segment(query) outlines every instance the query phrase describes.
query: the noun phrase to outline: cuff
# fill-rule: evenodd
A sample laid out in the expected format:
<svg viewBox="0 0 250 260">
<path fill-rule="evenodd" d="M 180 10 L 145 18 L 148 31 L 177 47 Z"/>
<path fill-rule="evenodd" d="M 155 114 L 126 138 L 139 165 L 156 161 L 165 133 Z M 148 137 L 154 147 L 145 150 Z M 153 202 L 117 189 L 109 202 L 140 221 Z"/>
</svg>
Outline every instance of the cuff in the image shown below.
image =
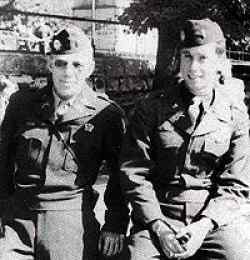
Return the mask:
<svg viewBox="0 0 250 260">
<path fill-rule="evenodd" d="M 212 219 L 211 218 L 204 215 L 202 215 L 197 219 L 200 220 L 204 219 L 205 220 L 206 219 L 211 222 L 211 226 L 209 230 L 209 232 L 216 230 L 218 228 L 218 224 Z"/>
<path fill-rule="evenodd" d="M 161 232 L 162 228 L 166 229 L 167 228 L 173 232 L 174 234 L 175 232 L 175 230 L 165 221 L 161 219 L 157 219 L 155 220 L 150 223 L 149 224 L 149 230 L 150 230 L 155 234 L 158 236 L 160 235 L 160 230 Z"/>
<path fill-rule="evenodd" d="M 102 230 L 103 230 L 116 233 L 125 234 L 126 234 L 128 228 L 129 220 L 129 214 L 124 214 L 124 215 L 120 212 L 112 212 L 106 211 L 105 214 L 105 223 L 102 228 Z"/>
</svg>

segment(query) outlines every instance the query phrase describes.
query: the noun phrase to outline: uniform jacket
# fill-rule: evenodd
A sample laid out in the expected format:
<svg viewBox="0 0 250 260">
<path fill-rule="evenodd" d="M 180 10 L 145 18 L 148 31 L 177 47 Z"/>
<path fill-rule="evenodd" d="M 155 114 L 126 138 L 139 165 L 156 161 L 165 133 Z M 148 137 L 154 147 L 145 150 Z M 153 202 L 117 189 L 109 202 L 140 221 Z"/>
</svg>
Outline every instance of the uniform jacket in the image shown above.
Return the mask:
<svg viewBox="0 0 250 260">
<path fill-rule="evenodd" d="M 225 79 L 224 84 L 220 84 L 216 87 L 219 87 L 223 93 L 223 95 L 226 95 L 228 99 L 229 98 L 233 105 L 237 106 L 240 109 L 244 112 L 247 113 L 247 108 L 244 102 L 245 96 L 245 88 L 244 81 L 241 80 L 237 78 L 231 77 L 232 78 L 227 78 Z"/>
<path fill-rule="evenodd" d="M 165 219 L 164 206 L 169 203 L 183 205 L 188 215 L 194 205 L 198 206 L 195 217 L 206 216 L 210 218 L 219 226 L 227 224 L 240 214 L 240 208 L 249 198 L 250 173 L 249 138 L 248 118 L 245 112 L 233 105 L 231 101 L 218 88 L 214 89 L 212 104 L 204 111 L 198 126 L 194 130 L 187 113 L 188 101 L 192 97 L 186 92 L 184 84 L 171 87 L 168 91 L 161 91 L 150 95 L 145 99 L 139 102 L 131 118 L 127 138 L 130 145 L 125 149 L 130 152 L 124 153 L 121 178 L 125 193 L 132 204 L 134 218 L 141 223 L 146 224 L 156 219 Z"/>
<path fill-rule="evenodd" d="M 43 210 L 52 209 L 84 209 L 85 202 L 92 207 L 95 199 L 91 187 L 95 182 L 102 161 L 106 159 L 110 175 L 105 194 L 105 202 L 107 207 L 105 228 L 118 232 L 125 232 L 128 220 L 127 207 L 120 192 L 119 177 L 118 156 L 120 151 L 122 138 L 124 133 L 124 113 L 117 105 L 106 98 L 99 97 L 86 86 L 84 92 L 80 94 L 61 119 L 56 120 L 54 109 L 54 100 L 51 85 L 39 90 L 23 90 L 16 93 L 10 101 L 2 127 L 0 153 L 0 195 L 2 199 L 7 198 L 11 195 L 23 196 L 31 208 Z M 73 154 L 67 149 L 64 142 L 73 149 Z"/>
</svg>

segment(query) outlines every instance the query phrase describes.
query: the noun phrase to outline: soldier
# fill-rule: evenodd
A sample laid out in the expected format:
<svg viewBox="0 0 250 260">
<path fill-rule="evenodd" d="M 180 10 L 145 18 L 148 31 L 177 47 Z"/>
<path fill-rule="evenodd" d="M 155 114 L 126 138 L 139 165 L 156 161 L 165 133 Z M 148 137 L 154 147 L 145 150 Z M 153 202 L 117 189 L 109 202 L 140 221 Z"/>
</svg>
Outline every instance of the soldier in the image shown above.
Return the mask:
<svg viewBox="0 0 250 260">
<path fill-rule="evenodd" d="M 15 83 L 9 80 L 6 76 L 2 75 L 0 77 L 0 125 L 4 117 L 6 106 L 7 106 L 9 102 L 10 96 L 18 90 L 18 85 Z"/>
<path fill-rule="evenodd" d="M 132 145 L 127 148 L 127 154 L 121 169 L 121 179 L 125 194 L 132 205 L 132 221 L 133 225 L 126 250 L 123 251 L 121 260 L 182 259 L 213 260 L 218 259 L 237 260 L 250 259 L 250 238 L 246 231 L 250 228 L 245 211 L 249 199 L 250 183 L 250 149 L 248 121 L 244 112 L 230 100 L 218 86 L 218 69 L 225 56 L 225 40 L 219 25 L 209 19 L 186 21 L 181 32 L 180 69 L 183 81 L 173 86 L 165 86 L 163 90 L 153 93 L 143 100 L 139 102 L 131 119 L 128 131 L 128 136 Z"/>
<path fill-rule="evenodd" d="M 71 26 L 62 29 L 52 37 L 50 44 L 51 50 L 48 59 L 48 65 L 52 75 L 52 80 L 44 89 L 32 89 L 20 91 L 13 95 L 7 108 L 2 127 L 2 142 L 0 148 L 0 181 L 1 215 L 4 215 L 1 228 L 5 249 L 2 253 L 2 260 L 26 259 L 43 260 L 95 260 L 98 256 L 98 237 L 99 239 L 99 249 L 106 256 L 116 255 L 121 250 L 128 220 L 128 209 L 121 194 L 119 182 L 118 157 L 124 132 L 124 118 L 123 111 L 115 103 L 104 97 L 100 97 L 86 84 L 86 80 L 90 75 L 94 68 L 93 52 L 90 41 L 79 28 Z M 93 211 L 98 196 L 92 187 L 97 178 L 99 168 L 103 160 L 106 160 L 110 175 L 104 198 L 107 208 L 105 216 L 105 222 L 100 236 L 98 222 Z"/>
</svg>

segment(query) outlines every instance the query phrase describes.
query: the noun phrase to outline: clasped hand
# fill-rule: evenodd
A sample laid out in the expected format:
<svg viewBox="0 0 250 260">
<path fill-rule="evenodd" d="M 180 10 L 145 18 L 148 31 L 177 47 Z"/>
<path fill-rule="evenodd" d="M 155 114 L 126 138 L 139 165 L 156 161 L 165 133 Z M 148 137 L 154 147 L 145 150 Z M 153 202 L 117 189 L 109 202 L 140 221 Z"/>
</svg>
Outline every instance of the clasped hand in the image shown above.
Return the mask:
<svg viewBox="0 0 250 260">
<path fill-rule="evenodd" d="M 159 225 L 161 225 L 158 229 L 156 233 L 162 250 L 166 256 L 170 259 L 186 259 L 194 255 L 198 250 L 201 246 L 205 238 L 211 227 L 210 223 L 206 221 L 201 220 L 193 223 L 181 229 L 177 232 L 173 231 L 170 227 L 163 222 Z"/>
<path fill-rule="evenodd" d="M 157 237 L 161 248 L 163 252 L 168 258 L 169 259 L 174 259 L 176 254 L 181 254 L 185 253 L 185 249 L 181 244 L 179 240 L 177 239 L 176 234 L 168 225 L 163 222 L 159 220 L 154 223 L 152 227 L 153 232 L 155 233 Z"/>
<path fill-rule="evenodd" d="M 209 232 L 209 231 L 213 229 L 213 224 L 211 220 L 207 218 L 204 218 L 187 226 L 183 228 L 176 234 L 176 238 L 177 240 L 181 240 L 186 237 L 186 241 L 184 241 L 183 246 L 185 248 L 185 252 L 176 254 L 175 257 L 178 259 L 186 259 L 194 255 L 200 248 L 206 236 Z"/>
</svg>

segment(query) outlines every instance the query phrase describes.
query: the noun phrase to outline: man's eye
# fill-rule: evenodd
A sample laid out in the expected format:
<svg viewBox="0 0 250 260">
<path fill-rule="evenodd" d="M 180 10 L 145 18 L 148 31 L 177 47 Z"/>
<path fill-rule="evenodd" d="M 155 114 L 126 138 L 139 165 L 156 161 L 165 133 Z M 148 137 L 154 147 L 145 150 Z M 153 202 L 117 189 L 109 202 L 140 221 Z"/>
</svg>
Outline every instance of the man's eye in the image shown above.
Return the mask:
<svg viewBox="0 0 250 260">
<path fill-rule="evenodd" d="M 55 66 L 58 67 L 66 67 L 67 66 L 67 62 L 62 60 L 56 60 L 55 62 Z"/>
<path fill-rule="evenodd" d="M 82 67 L 82 64 L 78 62 L 74 62 L 72 63 L 75 68 L 79 68 Z"/>
<path fill-rule="evenodd" d="M 205 56 L 200 56 L 200 60 L 203 61 L 207 59 L 207 57 Z"/>
<path fill-rule="evenodd" d="M 184 53 L 183 56 L 187 59 L 191 59 L 193 57 L 188 53 Z"/>
</svg>

